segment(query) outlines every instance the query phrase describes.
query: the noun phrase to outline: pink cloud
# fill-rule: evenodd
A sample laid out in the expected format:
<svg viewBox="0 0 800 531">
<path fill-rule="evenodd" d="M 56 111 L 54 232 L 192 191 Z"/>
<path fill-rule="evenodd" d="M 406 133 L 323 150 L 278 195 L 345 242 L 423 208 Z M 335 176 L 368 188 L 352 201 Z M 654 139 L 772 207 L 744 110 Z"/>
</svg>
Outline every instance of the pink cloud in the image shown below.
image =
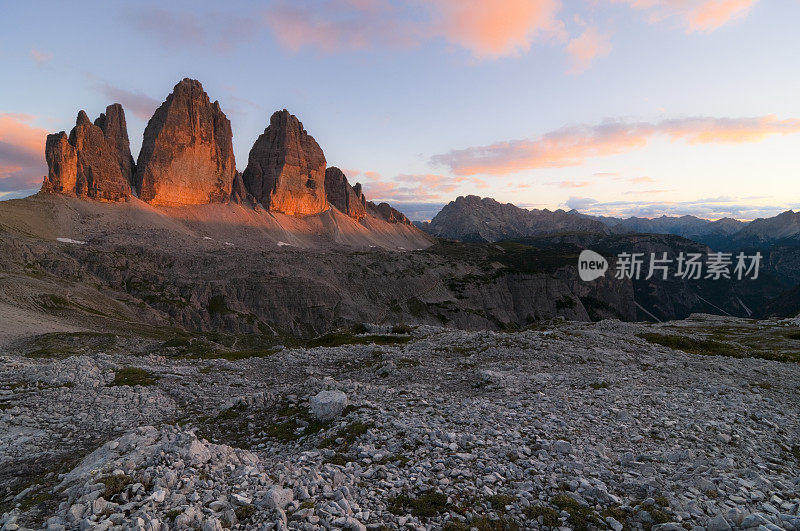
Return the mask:
<svg viewBox="0 0 800 531">
<path fill-rule="evenodd" d="M 563 181 L 552 183 L 550 183 L 556 185 L 560 188 L 568 189 L 577 188 L 581 188 L 589 186 L 594 183 L 591 181 L 582 181 L 566 180 L 568 181 Z"/>
<path fill-rule="evenodd" d="M 344 50 L 358 50 L 380 47 L 402 48 L 418 46 L 424 42 L 440 38 L 449 43 L 467 50 L 475 57 L 481 59 L 503 57 L 527 52 L 536 39 L 563 39 L 565 34 L 563 23 L 556 18 L 560 4 L 559 0 L 434 0 L 428 2 L 391 2 L 387 0 L 320 0 L 312 3 L 281 2 L 267 11 L 266 20 L 279 43 L 294 51 L 308 46 L 328 53 Z"/>
<path fill-rule="evenodd" d="M 570 58 L 570 64 L 569 72 L 573 74 L 581 73 L 587 69 L 595 58 L 607 56 L 611 52 L 610 35 L 599 33 L 596 29 L 589 27 L 579 36 L 571 40 L 567 46 L 566 50 Z"/>
<path fill-rule="evenodd" d="M 687 32 L 708 32 L 713 31 L 734 20 L 746 17 L 752 8 L 759 0 L 610 0 L 614 3 L 625 3 L 636 9 L 645 10 L 649 13 L 649 22 L 657 22 L 670 18 L 678 18 L 685 27 Z"/>
<path fill-rule="evenodd" d="M 758 0 L 711 0 L 702 3 L 693 9 L 688 16 L 688 26 L 691 31 L 712 31 L 735 19 L 745 17 Z"/>
<path fill-rule="evenodd" d="M 571 126 L 547 133 L 537 138 L 505 141 L 483 146 L 471 147 L 433 156 L 430 162 L 448 167 L 455 175 L 467 175 L 486 174 L 503 175 L 525 170 L 545 168 L 559 168 L 581 165 L 586 159 L 620 154 L 644 147 L 654 137 L 663 136 L 674 141 L 682 140 L 690 144 L 757 142 L 773 135 L 786 135 L 800 132 L 800 119 L 779 119 L 773 115 L 760 117 L 740 118 L 715 118 L 701 117 L 667 120 L 655 123 L 639 122 L 609 121 L 593 126 Z"/>
<path fill-rule="evenodd" d="M 391 180 L 381 180 L 380 175 L 373 172 L 365 172 L 365 174 L 375 174 L 377 178 L 369 180 L 364 186 L 364 192 L 368 199 L 380 201 L 429 201 L 441 199 L 444 194 L 451 194 L 457 190 L 464 184 L 473 184 L 480 188 L 486 185 L 484 181 L 472 177 L 456 176 L 448 176 L 437 174 L 402 174 L 395 177 Z"/>
<path fill-rule="evenodd" d="M 31 56 L 38 65 L 42 65 L 52 59 L 52 53 L 35 49 L 32 49 L 30 52 Z"/>
<path fill-rule="evenodd" d="M 628 181 L 635 184 L 646 183 L 652 183 L 656 180 L 648 176 L 642 176 L 640 177 L 636 177 L 628 179 Z"/>
<path fill-rule="evenodd" d="M 342 172 L 346 175 L 347 178 L 351 180 L 361 174 L 361 171 L 357 169 L 349 169 L 341 168 Z"/>
<path fill-rule="evenodd" d="M 43 129 L 32 126 L 33 116 L 21 114 L 6 113 L 0 115 L 0 191 L 28 189 L 39 185 L 47 169 L 44 159 L 44 149 L 47 131 Z"/>
<path fill-rule="evenodd" d="M 556 17 L 561 3 L 557 0 L 495 0 L 488 2 L 481 0 L 436 0 L 432 3 L 438 8 L 438 21 L 433 28 L 449 41 L 471 51 L 476 58 L 495 58 L 528 52 L 535 38 L 563 38 L 564 34 L 563 24 Z"/>
</svg>

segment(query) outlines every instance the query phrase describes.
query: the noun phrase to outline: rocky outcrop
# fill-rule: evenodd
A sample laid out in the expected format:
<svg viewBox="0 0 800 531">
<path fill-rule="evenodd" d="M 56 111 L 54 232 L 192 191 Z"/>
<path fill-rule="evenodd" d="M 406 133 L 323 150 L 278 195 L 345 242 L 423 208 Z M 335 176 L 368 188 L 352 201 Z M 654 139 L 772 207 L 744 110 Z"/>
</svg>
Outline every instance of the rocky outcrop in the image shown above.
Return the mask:
<svg viewBox="0 0 800 531">
<path fill-rule="evenodd" d="M 241 173 L 237 171 L 233 181 L 230 198 L 230 201 L 237 204 L 252 206 L 257 207 L 257 202 L 253 196 L 247 190 L 242 179 Z"/>
<path fill-rule="evenodd" d="M 123 109 L 118 103 L 107 107 L 106 114 L 102 114 L 94 125 L 83 110 L 79 112 L 75 126 L 68 137 L 65 132 L 48 135 L 45 148 L 45 157 L 48 164 L 48 174 L 41 188 L 46 191 L 110 201 L 123 200 L 131 195 L 130 180 L 132 165 Z"/>
<path fill-rule="evenodd" d="M 322 150 L 315 140 L 304 130 L 301 121 L 284 109 L 271 115 L 270 124 L 258 138 L 250 151 L 248 164 L 243 174 L 243 181 L 248 191 L 266 208 L 272 211 L 295 215 L 306 215 L 315 214 L 325 211 L 328 207 L 325 190 L 325 175 L 326 161 Z"/>
<path fill-rule="evenodd" d="M 360 183 L 356 183 L 355 187 L 351 187 L 344 173 L 339 168 L 331 167 L 325 171 L 325 190 L 328 202 L 337 209 L 349 216 L 357 220 L 363 219 L 366 215 L 366 200 L 362 192 Z"/>
<path fill-rule="evenodd" d="M 211 103 L 200 82 L 187 78 L 177 84 L 173 91 L 156 111 L 145 129 L 142 148 L 136 166 L 135 184 L 141 199 L 156 205 L 176 206 L 227 201 L 230 196 L 236 170 L 230 122 L 221 109 L 218 101 Z"/>
<path fill-rule="evenodd" d="M 116 157 L 122 174 L 126 181 L 132 185 L 135 171 L 135 163 L 130 150 L 130 145 L 124 111 L 120 104 L 115 103 L 108 106 L 105 113 L 101 113 L 99 117 L 95 120 L 94 124 L 101 128 L 108 144 L 116 153 Z"/>
<path fill-rule="evenodd" d="M 411 221 L 402 213 L 392 207 L 388 203 L 382 202 L 376 205 L 376 204 L 370 201 L 371 202 L 367 202 L 367 210 L 373 215 L 391 223 L 397 223 L 409 225 L 413 225 Z"/>
</svg>

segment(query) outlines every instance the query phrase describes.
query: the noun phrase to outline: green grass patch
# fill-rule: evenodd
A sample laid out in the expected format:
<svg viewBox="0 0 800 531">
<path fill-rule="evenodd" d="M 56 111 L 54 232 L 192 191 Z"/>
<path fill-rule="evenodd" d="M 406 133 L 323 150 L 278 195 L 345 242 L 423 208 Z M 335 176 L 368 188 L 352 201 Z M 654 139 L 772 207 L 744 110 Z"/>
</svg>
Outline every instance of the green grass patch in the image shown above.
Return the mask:
<svg viewBox="0 0 800 531">
<path fill-rule="evenodd" d="M 119 336 L 111 333 L 87 332 L 56 332 L 37 336 L 28 343 L 28 351 L 24 353 L 27 358 L 42 359 L 62 359 L 72 356 L 84 355 L 100 351 L 106 352 L 113 349 Z"/>
<path fill-rule="evenodd" d="M 410 326 L 405 324 L 400 324 L 398 325 L 394 325 L 391 329 L 391 333 L 396 334 L 402 334 L 407 335 L 412 333 L 414 329 Z"/>
<path fill-rule="evenodd" d="M 470 523 L 470 528 L 476 528 L 480 531 L 516 531 L 520 528 L 517 524 L 502 517 L 496 520 L 492 520 L 487 516 L 479 516 L 474 518 Z"/>
<path fill-rule="evenodd" d="M 252 517 L 255 514 L 256 510 L 255 506 L 249 504 L 237 507 L 234 511 L 237 519 L 242 522 L 246 521 Z"/>
<path fill-rule="evenodd" d="M 500 512 L 504 512 L 507 505 L 511 505 L 517 502 L 517 498 L 510 495 L 497 494 L 488 497 L 487 500 L 491 505 L 494 510 Z"/>
<path fill-rule="evenodd" d="M 209 352 L 203 355 L 193 356 L 202 359 L 224 359 L 230 361 L 237 361 L 252 358 L 265 358 L 271 356 L 280 351 L 276 349 L 260 349 L 256 350 L 232 351 L 221 351 Z"/>
<path fill-rule="evenodd" d="M 414 497 L 404 494 L 399 495 L 388 500 L 389 511 L 396 515 L 403 515 L 409 513 L 416 517 L 423 518 L 428 518 L 433 517 L 448 510 L 447 497 L 444 493 L 427 492 Z"/>
<path fill-rule="evenodd" d="M 70 300 L 62 296 L 53 294 L 47 294 L 39 297 L 39 303 L 44 310 L 57 311 L 67 311 L 74 312 L 77 310 L 97 316 L 104 317 L 111 317 L 111 315 L 85 305 L 73 300 Z"/>
<path fill-rule="evenodd" d="M 648 510 L 648 511 L 656 525 L 657 524 L 662 524 L 674 521 L 673 520 L 673 516 L 669 512 L 655 508 Z"/>
<path fill-rule="evenodd" d="M 655 333 L 643 333 L 638 336 L 644 339 L 651 343 L 697 355 L 712 356 L 722 356 L 738 358 L 744 357 L 745 355 L 741 347 L 734 345 L 710 339 L 699 339 L 690 337 Z"/>
<path fill-rule="evenodd" d="M 48 488 L 43 488 L 34 493 L 26 495 L 20 502 L 20 510 L 23 512 L 27 511 L 33 508 L 48 503 L 53 497 L 53 495 Z"/>
<path fill-rule="evenodd" d="M 368 333 L 368 329 L 366 325 L 362 323 L 357 323 L 350 327 L 350 332 L 357 335 L 362 334 L 366 334 Z"/>
<path fill-rule="evenodd" d="M 560 525 L 560 517 L 558 511 L 550 507 L 538 505 L 540 506 L 534 506 L 523 508 L 523 514 L 530 520 L 537 520 L 541 516 L 543 520 L 543 525 L 550 527 L 556 527 Z"/>
<path fill-rule="evenodd" d="M 99 478 L 98 483 L 102 483 L 105 487 L 103 494 L 103 498 L 110 501 L 112 497 L 123 492 L 127 486 L 134 482 L 134 478 L 127 475 L 122 474 L 120 475 L 109 475 Z"/>
<path fill-rule="evenodd" d="M 355 335 L 351 333 L 343 332 L 333 332 L 313 339 L 300 341 L 300 346 L 307 348 L 330 347 L 336 347 L 346 345 L 360 344 L 365 345 L 372 344 L 381 345 L 404 344 L 408 342 L 411 338 L 385 335 Z"/>
<path fill-rule="evenodd" d="M 611 517 L 618 521 L 626 527 L 626 523 L 629 516 L 629 513 L 625 511 L 625 510 L 618 506 L 613 506 L 605 509 L 602 514 L 603 518 Z"/>
<path fill-rule="evenodd" d="M 333 464 L 338 466 L 345 467 L 348 463 L 354 461 L 345 454 L 337 453 L 329 458 L 327 458 L 322 462 L 325 464 Z"/>
<path fill-rule="evenodd" d="M 371 425 L 360 422 L 354 422 L 339 430 L 333 435 L 323 438 L 319 445 L 320 448 L 326 448 L 337 449 L 341 451 L 346 451 L 351 445 L 355 443 L 357 439 L 367 433 Z M 342 442 L 336 442 L 341 438 Z"/>
<path fill-rule="evenodd" d="M 116 370 L 115 373 L 114 380 L 108 386 L 134 386 L 138 385 L 143 386 L 147 386 L 156 384 L 159 378 L 151 373 L 143 369 L 132 367 L 127 367 Z"/>
<path fill-rule="evenodd" d="M 551 499 L 551 503 L 560 509 L 569 513 L 568 521 L 576 531 L 585 531 L 591 526 L 601 527 L 605 525 L 590 509 L 581 505 L 573 498 L 565 494 L 560 494 L 555 496 Z"/>
<path fill-rule="evenodd" d="M 597 382 L 595 383 L 590 384 L 590 387 L 595 390 L 606 389 L 610 386 L 607 382 Z"/>
</svg>

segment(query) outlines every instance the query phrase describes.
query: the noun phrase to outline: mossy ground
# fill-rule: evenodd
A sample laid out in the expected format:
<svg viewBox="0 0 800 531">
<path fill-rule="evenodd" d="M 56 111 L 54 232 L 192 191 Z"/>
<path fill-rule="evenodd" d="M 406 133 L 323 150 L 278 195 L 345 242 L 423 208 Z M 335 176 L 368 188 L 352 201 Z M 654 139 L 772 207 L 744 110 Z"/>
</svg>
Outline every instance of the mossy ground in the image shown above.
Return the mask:
<svg viewBox="0 0 800 531">
<path fill-rule="evenodd" d="M 156 384 L 159 378 L 159 377 L 143 369 L 132 367 L 125 367 L 115 371 L 114 379 L 108 386 L 134 386 L 138 385 L 143 386 L 148 386 Z"/>
<path fill-rule="evenodd" d="M 550 507 L 539 505 L 535 506 L 527 507 L 523 510 L 523 514 L 530 520 L 538 520 L 539 517 L 542 517 L 542 524 L 548 527 L 557 527 L 560 523 L 560 517 L 558 511 Z"/>
<path fill-rule="evenodd" d="M 765 322 L 748 322 L 744 321 L 715 323 L 698 320 L 689 320 L 690 325 L 678 327 L 671 325 L 662 326 L 656 331 L 637 334 L 642 338 L 651 343 L 694 354 L 708 356 L 721 356 L 737 358 L 757 358 L 783 362 L 800 363 L 800 348 L 794 336 L 800 336 L 800 332 L 787 332 L 786 328 Z"/>
<path fill-rule="evenodd" d="M 428 492 L 414 496 L 403 494 L 394 497 L 388 500 L 389 509 L 393 514 L 400 515 L 408 513 L 420 518 L 427 518 L 436 516 L 448 510 L 447 496 L 442 493 Z"/>
<path fill-rule="evenodd" d="M 109 352 L 113 350 L 120 338 L 116 334 L 95 332 L 58 332 L 39 335 L 30 340 L 23 350 L 24 355 L 29 358 L 46 359 L 61 359 L 74 356 L 91 354 L 95 352 Z"/>
</svg>

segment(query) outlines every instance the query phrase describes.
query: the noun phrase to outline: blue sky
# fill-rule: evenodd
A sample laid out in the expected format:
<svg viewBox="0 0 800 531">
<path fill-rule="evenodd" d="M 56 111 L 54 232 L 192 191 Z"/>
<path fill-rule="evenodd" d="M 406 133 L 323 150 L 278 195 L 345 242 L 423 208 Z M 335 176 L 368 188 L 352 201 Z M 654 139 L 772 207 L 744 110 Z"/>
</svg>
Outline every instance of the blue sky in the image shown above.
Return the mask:
<svg viewBox="0 0 800 531">
<path fill-rule="evenodd" d="M 800 72 L 798 68 L 800 1 L 732 0 L 362 0 L 183 2 L 49 2 L 0 2 L 0 193 L 8 198 L 38 187 L 44 172 L 44 134 L 72 128 L 79 108 L 95 117 L 114 101 L 124 105 L 135 158 L 148 117 L 182 77 L 198 78 L 232 121 L 238 169 L 245 169 L 248 151 L 276 109 L 288 108 L 323 147 L 328 163 L 344 169 L 352 182 L 362 181 L 368 198 L 392 202 L 421 218 L 456 196 L 471 193 L 534 208 L 577 208 L 590 213 L 621 215 L 695 214 L 711 218 L 727 216 L 749 219 L 800 207 Z"/>
</svg>

